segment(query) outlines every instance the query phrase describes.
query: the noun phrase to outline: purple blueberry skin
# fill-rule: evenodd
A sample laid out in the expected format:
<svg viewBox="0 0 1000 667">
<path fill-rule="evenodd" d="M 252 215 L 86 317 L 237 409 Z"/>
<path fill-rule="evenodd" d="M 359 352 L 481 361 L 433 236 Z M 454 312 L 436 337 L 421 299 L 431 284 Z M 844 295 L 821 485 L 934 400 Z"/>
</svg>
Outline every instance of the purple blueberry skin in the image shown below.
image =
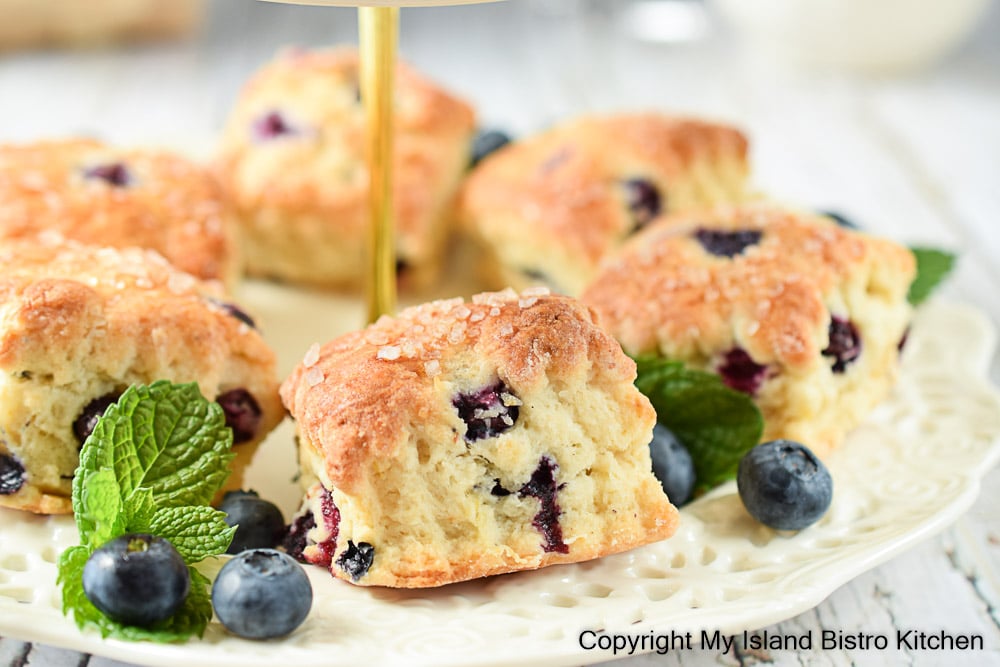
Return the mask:
<svg viewBox="0 0 1000 667">
<path fill-rule="evenodd" d="M 832 501 L 833 489 L 832 479 L 825 465 L 804 445 L 790 440 L 776 440 L 758 445 L 744 456 L 739 465 L 737 476 L 738 491 L 746 510 L 760 523 L 779 530 L 800 530 L 814 523 L 825 514 Z"/>
<path fill-rule="evenodd" d="M 519 409 L 517 405 L 507 406 L 503 405 L 501 393 L 514 394 L 502 381 L 498 381 L 492 385 L 471 394 L 459 394 L 453 401 L 453 405 L 458 411 L 460 417 L 467 425 L 465 440 L 470 443 L 485 438 L 497 436 L 512 427 L 517 421 L 519 414 Z M 499 411 L 496 417 L 477 417 L 476 412 L 480 410 L 495 410 Z M 508 424 L 503 420 L 504 416 L 508 416 L 512 423 Z"/>
<path fill-rule="evenodd" d="M 258 403 L 247 390 L 239 388 L 225 392 L 217 397 L 216 401 L 224 411 L 226 423 L 233 431 L 233 444 L 240 444 L 251 440 L 256 436 L 262 413 Z"/>
<path fill-rule="evenodd" d="M 541 532 L 545 540 L 542 547 L 545 552 L 569 553 L 569 546 L 563 542 L 562 528 L 558 518 L 561 514 L 561 509 L 556 501 L 558 491 L 561 487 L 557 484 L 555 476 L 559 466 L 549 455 L 544 455 L 540 460 L 539 464 L 529 480 L 518 492 L 519 497 L 534 497 L 540 501 L 541 507 L 533 519 L 532 525 Z"/>
<path fill-rule="evenodd" d="M 308 616 L 312 604 L 313 594 L 310 582 L 302 567 L 291 556 L 272 549 L 256 549 L 242 552 L 225 564 L 216 577 L 211 593 L 213 608 L 221 623 L 232 633 L 248 639 L 267 639 L 285 636 L 297 628 Z"/>
<path fill-rule="evenodd" d="M 190 590 L 190 575 L 184 560 L 170 542 L 162 538 L 146 534 L 134 534 L 117 537 L 95 550 L 84 566 L 82 580 L 85 596 L 108 617 L 126 625 L 149 627 L 172 616 L 182 605 Z"/>
<path fill-rule="evenodd" d="M 370 544 L 366 542 L 361 542 L 357 544 L 348 539 L 348 548 L 337 558 L 336 563 L 338 567 L 350 576 L 353 581 L 357 581 L 365 576 L 373 563 L 375 555 L 374 547 Z"/>
<path fill-rule="evenodd" d="M 737 347 L 724 354 L 723 359 L 717 370 L 723 381 L 728 387 L 747 394 L 751 396 L 755 395 L 767 377 L 768 372 L 767 367 L 754 362 L 747 352 L 741 348 Z"/>
<path fill-rule="evenodd" d="M 113 187 L 120 188 L 128 187 L 132 181 L 131 175 L 126 165 L 122 163 L 108 163 L 110 164 L 98 165 L 87 168 L 83 173 L 85 178 L 91 180 L 101 180 Z"/>
<path fill-rule="evenodd" d="M 13 455 L 5 453 L 0 453 L 0 495 L 12 495 L 21 489 L 27 480 L 26 472 L 22 464 Z"/>
<path fill-rule="evenodd" d="M 252 125 L 252 133 L 254 138 L 259 141 L 264 142 L 298 134 L 299 132 L 293 125 L 289 123 L 281 112 L 274 110 L 266 113 L 255 120 Z"/>
<path fill-rule="evenodd" d="M 845 318 L 833 315 L 829 327 L 829 343 L 827 348 L 822 351 L 822 355 L 834 358 L 832 369 L 833 373 L 843 373 L 850 364 L 857 360 L 862 350 L 862 343 L 860 334 L 853 322 Z"/>
<path fill-rule="evenodd" d="M 634 178 L 623 181 L 623 185 L 625 189 L 627 206 L 634 222 L 633 231 L 637 231 L 648 224 L 659 215 L 662 210 L 662 197 L 659 188 L 650 181 L 643 178 Z"/>
<path fill-rule="evenodd" d="M 99 420 L 104 414 L 109 406 L 117 402 L 121 393 L 113 392 L 92 400 L 83 408 L 80 414 L 73 423 L 72 427 L 80 448 L 82 447 L 87 438 L 91 435 Z"/>
<path fill-rule="evenodd" d="M 745 230 L 729 231 L 701 228 L 695 231 L 694 236 L 707 253 L 717 256 L 731 258 L 742 253 L 746 248 L 758 244 L 763 236 L 763 232 L 758 230 Z"/>
</svg>

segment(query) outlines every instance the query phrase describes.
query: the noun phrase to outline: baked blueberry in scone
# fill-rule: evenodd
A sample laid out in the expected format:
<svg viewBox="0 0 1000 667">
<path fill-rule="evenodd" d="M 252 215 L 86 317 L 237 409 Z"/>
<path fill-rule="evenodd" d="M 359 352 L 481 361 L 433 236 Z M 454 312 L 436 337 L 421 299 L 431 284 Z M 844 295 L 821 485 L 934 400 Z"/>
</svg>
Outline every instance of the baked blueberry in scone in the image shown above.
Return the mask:
<svg viewBox="0 0 1000 667">
<path fill-rule="evenodd" d="M 484 277 L 496 287 L 542 284 L 565 294 L 578 295 L 596 271 L 602 258 L 661 214 L 746 198 L 747 141 L 738 130 L 723 125 L 650 113 L 599 116 L 586 116 L 563 123 L 535 136 L 512 143 L 487 156 L 474 170 L 462 188 L 458 212 L 461 228 L 482 252 Z"/>
<path fill-rule="evenodd" d="M 69 239 L 100 246 L 148 248 L 156 251 L 180 269 L 203 279 L 217 279 L 233 286 L 240 272 L 234 221 L 225 204 L 221 188 L 209 171 L 185 158 L 159 150 L 115 148 L 96 141 L 82 139 L 0 146 L 0 239 L 27 239 L 46 231 L 54 231 Z"/>
<path fill-rule="evenodd" d="M 242 227 L 248 272 L 255 275 L 322 286 L 357 287 L 364 276 L 363 256 L 369 223 L 365 112 L 359 96 L 358 56 L 351 48 L 323 51 L 289 50 L 264 67 L 247 83 L 227 123 L 217 162 L 218 173 L 237 209 Z M 399 277 L 403 287 L 419 287 L 433 280 L 440 268 L 450 220 L 453 196 L 466 167 L 475 124 L 472 108 L 403 64 L 396 71 L 394 158 L 394 197 Z"/>
<path fill-rule="evenodd" d="M 218 283 L 201 281 L 173 267 L 151 250 L 100 248 L 69 242 L 51 233 L 31 241 L 0 242 L 0 505 L 42 513 L 70 512 L 71 483 L 80 449 L 106 408 L 130 385 L 158 381 L 197 382 L 203 395 L 221 405 L 228 425 L 233 428 L 236 458 L 227 488 L 239 488 L 240 474 L 258 445 L 285 415 L 279 399 L 274 357 L 245 312 L 222 298 Z"/>
<path fill-rule="evenodd" d="M 426 587 L 490 575 L 594 558 L 663 539 L 674 533 L 678 516 L 652 473 L 648 447 L 655 416 L 649 402 L 634 388 L 635 365 L 577 301 L 536 288 L 517 294 L 512 291 L 477 295 L 471 303 L 455 300 L 431 302 L 311 349 L 281 388 L 282 398 L 296 422 L 306 499 L 291 528 L 285 547 L 302 559 L 329 568 L 334 576 L 363 585 Z"/>
<path fill-rule="evenodd" d="M 912 252 L 895 243 L 844 228 L 823 216 L 789 210 L 770 204 L 753 204 L 673 216 L 659 221 L 629 241 L 602 269 L 581 298 L 598 313 L 600 321 L 630 355 L 654 354 L 718 373 L 728 386 L 753 396 L 766 419 L 763 440 L 788 439 L 802 442 L 819 455 L 827 454 L 888 393 L 898 370 L 899 347 L 912 313 L 906 297 L 916 269 Z"/>
</svg>

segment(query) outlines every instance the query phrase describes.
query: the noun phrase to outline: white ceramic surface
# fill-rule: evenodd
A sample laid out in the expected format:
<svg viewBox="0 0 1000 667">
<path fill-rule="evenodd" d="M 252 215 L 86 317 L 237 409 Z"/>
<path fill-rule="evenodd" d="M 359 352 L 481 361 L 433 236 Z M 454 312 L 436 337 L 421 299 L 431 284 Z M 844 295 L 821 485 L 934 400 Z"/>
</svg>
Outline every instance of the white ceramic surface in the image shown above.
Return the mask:
<svg viewBox="0 0 1000 667">
<path fill-rule="evenodd" d="M 105 641 L 93 632 L 81 633 L 60 612 L 55 563 L 61 550 L 78 540 L 71 518 L 42 518 L 8 510 L 0 511 L 0 635 L 47 643 L 142 664 L 171 666 L 344 665 L 572 665 L 609 659 L 610 654 L 580 649 L 578 636 L 585 628 L 639 634 L 715 630 L 730 633 L 767 626 L 811 608 L 853 577 L 946 527 L 975 500 L 983 474 L 1000 458 L 1000 394 L 984 377 L 995 343 L 995 332 L 982 313 L 967 307 L 932 302 L 920 312 L 908 342 L 898 389 L 830 460 L 836 494 L 830 511 L 819 523 L 797 534 L 779 534 L 752 521 L 742 508 L 731 482 L 683 509 L 680 531 L 667 541 L 597 561 L 497 577 L 420 592 L 359 588 L 334 579 L 320 568 L 307 568 L 317 596 L 309 619 L 293 635 L 281 641 L 251 642 L 229 636 L 214 622 L 203 639 L 176 646 Z M 280 350 L 283 369 L 297 360 L 310 343 L 356 325 L 361 309 L 356 302 L 251 283 L 244 296 L 260 317 L 264 332 Z M 249 485 L 291 509 L 297 497 L 288 423 L 266 442 L 250 473 Z M 220 565 L 214 561 L 203 568 L 212 574 Z"/>
</svg>

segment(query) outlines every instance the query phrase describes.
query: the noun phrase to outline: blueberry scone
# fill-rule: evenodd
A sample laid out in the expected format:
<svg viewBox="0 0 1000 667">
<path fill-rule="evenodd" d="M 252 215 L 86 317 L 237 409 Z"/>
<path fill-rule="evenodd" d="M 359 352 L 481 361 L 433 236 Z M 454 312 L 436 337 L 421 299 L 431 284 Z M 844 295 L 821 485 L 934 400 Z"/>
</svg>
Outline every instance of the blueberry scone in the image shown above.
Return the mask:
<svg viewBox="0 0 1000 667">
<path fill-rule="evenodd" d="M 43 231 L 53 231 L 78 242 L 113 247 L 140 247 L 155 250 L 180 269 L 202 279 L 216 279 L 232 285 L 240 271 L 235 234 L 235 223 L 224 202 L 221 188 L 210 171 L 179 156 L 162 151 L 143 149 L 119 149 L 91 140 L 70 140 L 0 146 L 0 239 L 30 238 Z"/>
<path fill-rule="evenodd" d="M 655 354 L 718 373 L 727 385 L 754 397 L 765 418 L 764 440 L 787 438 L 804 443 L 819 455 L 827 454 L 887 394 L 897 373 L 899 348 L 912 314 L 906 295 L 915 273 L 913 253 L 898 244 L 839 227 L 829 218 L 786 210 L 770 205 L 748 205 L 666 218 L 640 233 L 608 261 L 581 298 L 599 314 L 599 320 L 631 355 Z"/>
<path fill-rule="evenodd" d="M 471 174 L 461 192 L 458 211 L 461 228 L 483 252 L 484 277 L 497 287 L 543 284 L 568 295 L 577 295 L 594 274 L 602 258 L 660 214 L 744 199 L 748 171 L 746 138 L 737 130 L 726 126 L 650 113 L 584 117 L 562 124 L 532 138 L 509 145 L 488 156 Z"/>
<path fill-rule="evenodd" d="M 197 382 L 203 395 L 219 403 L 233 432 L 236 458 L 231 484 L 239 485 L 239 473 L 259 443 L 285 415 L 278 394 L 274 356 L 254 327 L 252 319 L 236 306 L 221 299 L 217 283 L 201 281 L 173 267 L 151 250 L 99 248 L 68 242 L 49 234 L 38 240 L 0 242 L 0 505 L 42 513 L 70 512 L 71 483 L 81 446 L 108 405 L 132 384 L 148 384 L 163 379 L 178 382 Z"/>
<path fill-rule="evenodd" d="M 256 275 L 323 286 L 352 287 L 361 283 L 369 217 L 368 202 L 369 183 L 366 162 L 366 120 L 359 93 L 357 53 L 351 49 L 324 51 L 289 50 L 261 70 L 246 85 L 228 121 L 216 165 L 242 222 L 248 271 Z M 403 64 L 396 72 L 394 159 L 394 195 L 398 264 L 402 286 L 423 286 L 437 274 L 446 239 L 453 197 L 466 166 L 474 125 L 472 108 Z"/>
<path fill-rule="evenodd" d="M 590 559 L 666 538 L 675 531 L 678 516 L 652 473 L 648 446 L 656 414 L 633 384 L 637 369 L 614 340 L 595 325 L 590 312 L 574 300 L 535 291 L 482 294 L 466 304 L 460 299 L 427 303 L 311 350 L 282 386 L 282 398 L 296 422 L 306 499 L 289 532 L 288 550 L 307 561 L 328 567 L 334 576 L 364 585 L 427 587 L 494 574 Z"/>
</svg>

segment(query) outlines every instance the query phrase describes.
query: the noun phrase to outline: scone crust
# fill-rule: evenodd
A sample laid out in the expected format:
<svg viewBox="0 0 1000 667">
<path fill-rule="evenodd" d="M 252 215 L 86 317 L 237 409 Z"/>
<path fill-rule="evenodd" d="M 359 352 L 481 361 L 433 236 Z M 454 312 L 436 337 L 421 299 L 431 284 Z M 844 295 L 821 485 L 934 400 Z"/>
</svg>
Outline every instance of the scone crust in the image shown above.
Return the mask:
<svg viewBox="0 0 1000 667">
<path fill-rule="evenodd" d="M 37 480 L 30 469 L 26 485 L 13 495 L 0 495 L 0 505 L 44 513 L 70 512 L 69 481 L 75 468 L 76 441 L 70 426 L 85 404 L 107 393 L 122 390 L 131 384 L 148 384 L 158 379 L 198 383 L 201 393 L 211 400 L 232 389 L 247 389 L 258 403 L 262 413 L 255 436 L 250 441 L 233 446 L 238 458 L 236 467 L 246 464 L 256 445 L 283 418 L 273 353 L 257 332 L 229 311 L 218 283 L 202 281 L 173 267 L 152 250 L 100 248 L 69 242 L 51 234 L 32 241 L 0 242 L 0 387 L 5 398 L 0 426 L 0 447 L 16 455 L 45 458 L 45 473 L 39 467 Z"/>
<path fill-rule="evenodd" d="M 656 354 L 715 371 L 721 353 L 738 347 L 747 352 L 754 362 L 769 367 L 769 375 L 797 385 L 790 393 L 826 395 L 830 414 L 815 416 L 818 422 L 836 420 L 831 397 L 848 389 L 871 396 L 861 401 L 869 410 L 888 390 L 897 368 L 898 346 L 911 316 L 905 296 L 916 271 L 911 251 L 893 242 L 842 228 L 827 218 L 765 202 L 670 216 L 642 231 L 609 260 L 580 298 L 598 313 L 600 321 L 631 355 Z M 812 432 L 797 415 L 784 413 L 786 405 L 765 416 L 769 423 L 764 438 L 797 436 L 825 454 L 865 411 L 859 406 L 823 432 Z M 831 372 L 831 357 L 821 354 L 830 345 L 829 326 L 833 316 L 853 320 L 862 335 L 861 375 L 868 375 L 868 382 L 860 382 L 853 368 L 842 374 Z M 731 258 L 708 253 L 694 235 L 701 229 L 738 232 L 760 231 L 761 239 Z M 802 425 L 791 432 L 782 429 L 787 419 Z"/>
<path fill-rule="evenodd" d="M 225 204 L 220 185 L 208 170 L 176 154 L 150 149 L 118 149 L 93 140 L 77 139 L 0 146 L 0 239 L 27 239 L 46 231 L 56 232 L 67 238 L 84 243 L 122 248 L 133 246 L 155 250 L 182 270 L 203 279 L 219 280 L 233 286 L 240 271 L 234 221 Z M 102 179 L 85 177 L 87 169 L 118 164 L 125 166 L 130 182 L 120 188 Z"/>
<path fill-rule="evenodd" d="M 368 176 L 366 162 L 366 119 L 359 95 L 358 54 L 349 48 L 314 51 L 289 49 L 258 71 L 245 86 L 227 123 L 216 168 L 239 212 L 246 236 L 248 270 L 255 274 L 331 286 L 357 284 L 360 279 L 359 258 L 368 230 Z M 396 70 L 394 205 L 398 249 L 412 269 L 432 269 L 425 264 L 436 261 L 443 246 L 453 195 L 468 158 L 468 147 L 475 124 L 473 108 L 403 63 Z M 267 140 L 254 136 L 254 125 L 274 112 L 292 127 L 288 135 Z"/>
<path fill-rule="evenodd" d="M 658 187 L 664 212 L 705 206 L 719 201 L 737 201 L 745 195 L 747 140 L 739 130 L 720 124 L 653 113 L 638 113 L 583 117 L 507 146 L 486 158 L 467 179 L 460 196 L 459 216 L 463 229 L 481 245 L 493 249 L 502 268 L 509 272 L 516 265 L 548 273 L 556 289 L 576 295 L 596 270 L 599 261 L 633 232 L 636 224 L 629 211 L 622 182 L 634 178 L 641 178 Z M 525 277 L 503 273 L 511 281 L 526 281 Z"/>
<path fill-rule="evenodd" d="M 604 391 L 594 415 L 576 415 L 576 428 L 588 429 L 604 417 L 620 427 L 587 462 L 596 478 L 607 472 L 609 458 L 624 461 L 635 476 L 619 479 L 589 500 L 588 511 L 573 510 L 578 500 L 562 490 L 566 539 L 572 545 L 566 553 L 541 549 L 529 515 L 521 533 L 496 541 L 475 542 L 484 526 L 479 498 L 490 498 L 490 490 L 470 487 L 445 500 L 453 516 L 443 522 L 460 533 L 445 548 L 431 538 L 407 546 L 397 561 L 381 563 L 357 584 L 405 587 L 425 587 L 558 563 L 575 562 L 614 553 L 671 536 L 679 518 L 651 471 L 647 445 L 656 413 L 634 386 L 635 366 L 616 342 L 593 323 L 592 313 L 573 299 L 530 291 L 478 295 L 470 304 L 459 299 L 426 303 L 310 351 L 282 387 L 282 398 L 296 421 L 304 477 L 332 490 L 344 523 L 354 514 L 375 514 L 360 499 L 394 495 L 384 488 L 387 471 L 425 459 L 442 464 L 473 467 L 472 458 L 484 457 L 497 463 L 497 481 L 515 487 L 529 478 L 539 459 L 523 440 L 504 435 L 466 445 L 463 424 L 451 405 L 453 395 L 490 382 L 493 373 L 524 402 L 522 410 L 533 410 L 546 392 Z M 589 476 L 568 456 L 557 461 L 568 490 Z M 367 518 L 353 526 L 341 523 L 341 543 L 345 530 L 353 530 L 356 542 L 381 521 Z M 440 527 L 409 526 L 406 531 L 435 533 Z M 616 506 L 619 492 L 633 504 Z M 456 486 L 469 480 L 455 471 Z M 335 566 L 330 566 L 335 577 L 348 578 Z M 458 368 L 468 371 L 463 379 L 452 374 Z M 542 419 L 522 413 L 522 422 Z M 475 535 L 463 533 L 463 521 Z M 508 502 L 531 504 L 514 497 Z"/>
</svg>

